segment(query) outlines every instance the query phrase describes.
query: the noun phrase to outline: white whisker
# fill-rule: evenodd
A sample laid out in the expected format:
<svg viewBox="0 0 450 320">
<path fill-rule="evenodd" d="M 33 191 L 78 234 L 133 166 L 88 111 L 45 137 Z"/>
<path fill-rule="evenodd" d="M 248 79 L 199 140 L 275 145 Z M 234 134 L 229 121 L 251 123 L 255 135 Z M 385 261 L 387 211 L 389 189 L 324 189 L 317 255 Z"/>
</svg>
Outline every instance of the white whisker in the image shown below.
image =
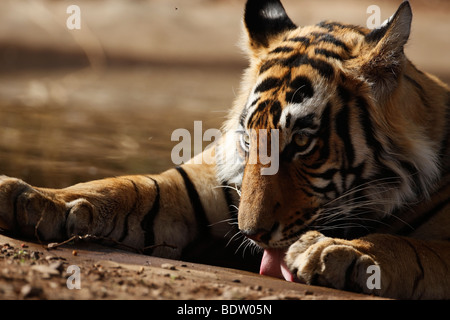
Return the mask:
<svg viewBox="0 0 450 320">
<path fill-rule="evenodd" d="M 238 188 L 236 184 L 235 185 L 234 187 L 229 185 L 219 185 L 212 188 L 229 188 L 233 190 L 237 193 L 239 197 L 241 196 L 241 192 Z"/>
<path fill-rule="evenodd" d="M 229 239 L 229 240 L 226 245 L 227 248 L 229 244 L 230 245 L 231 242 L 236 241 L 243 237 L 244 235 L 238 231 Z"/>
</svg>

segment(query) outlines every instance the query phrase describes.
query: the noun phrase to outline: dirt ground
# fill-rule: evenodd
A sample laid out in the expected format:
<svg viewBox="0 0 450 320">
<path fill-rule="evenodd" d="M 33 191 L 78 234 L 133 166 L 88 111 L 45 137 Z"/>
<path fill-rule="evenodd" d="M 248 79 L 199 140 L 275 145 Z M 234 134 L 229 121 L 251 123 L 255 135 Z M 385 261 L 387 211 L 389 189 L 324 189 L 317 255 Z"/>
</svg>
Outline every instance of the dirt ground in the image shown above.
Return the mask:
<svg viewBox="0 0 450 320">
<path fill-rule="evenodd" d="M 361 295 L 324 288 L 302 285 L 239 270 L 165 259 L 141 255 L 84 242 L 73 243 L 52 249 L 47 246 L 10 238 L 0 235 L 0 299 L 80 299 L 84 300 L 101 299 L 146 299 L 153 300 L 170 299 L 193 300 L 205 299 L 224 300 L 278 300 L 355 299 L 364 300 L 377 298 L 371 296 Z"/>
<path fill-rule="evenodd" d="M 0 2 L 0 174 L 21 178 L 33 185 L 57 188 L 84 181 L 117 175 L 160 172 L 173 166 L 169 155 L 176 142 L 171 141 L 171 133 L 179 127 L 192 131 L 194 120 L 202 120 L 203 130 L 220 127 L 239 88 L 240 75 L 247 62 L 238 46 L 244 0 L 122 0 L 74 1 L 81 9 L 81 30 L 68 30 L 66 26 L 68 4 L 63 1 L 39 0 L 10 0 Z M 49 250 L 45 245 L 0 235 L 0 299 L 369 299 L 373 297 L 286 282 L 249 272 L 178 261 L 170 261 L 113 249 L 90 243 L 78 242 Z M 443 0 L 411 0 L 414 16 L 411 38 L 405 53 L 422 70 L 434 73 L 450 84 L 450 64 L 447 57 L 450 47 L 450 2 Z M 306 25 L 329 19 L 364 25 L 368 16 L 365 9 L 375 3 L 380 6 L 382 20 L 389 18 L 401 1 L 373 0 L 323 0 L 319 1 L 285 0 L 284 4 L 292 19 L 300 25 Z M 72 265 L 80 267 L 81 289 L 69 289 L 67 268 Z"/>
</svg>

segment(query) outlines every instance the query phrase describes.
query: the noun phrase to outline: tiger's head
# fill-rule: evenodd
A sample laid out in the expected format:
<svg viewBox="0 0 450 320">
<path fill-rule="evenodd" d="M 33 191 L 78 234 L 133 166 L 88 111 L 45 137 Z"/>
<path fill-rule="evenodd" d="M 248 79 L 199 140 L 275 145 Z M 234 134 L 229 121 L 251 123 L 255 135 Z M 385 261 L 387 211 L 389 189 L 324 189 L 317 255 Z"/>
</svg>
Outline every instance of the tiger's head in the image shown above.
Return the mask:
<svg viewBox="0 0 450 320">
<path fill-rule="evenodd" d="M 330 235 L 351 238 L 368 232 L 382 219 L 407 203 L 427 194 L 439 176 L 436 139 L 438 133 L 424 128 L 426 120 L 417 111 L 419 98 L 408 89 L 418 71 L 406 58 L 403 49 L 409 37 L 412 15 L 409 2 L 403 2 L 395 14 L 377 29 L 371 30 L 357 26 L 328 21 L 311 26 L 297 27 L 287 15 L 281 3 L 276 0 L 249 0 L 246 5 L 244 20 L 246 40 L 251 66 L 245 71 L 242 89 L 224 129 L 229 138 L 217 151 L 219 177 L 224 181 L 240 186 L 241 195 L 238 216 L 239 230 L 263 248 L 285 248 L 294 242 L 307 230 L 314 229 Z M 277 171 L 273 174 L 262 174 L 262 169 L 271 165 L 260 161 L 260 150 L 270 150 L 275 142 L 278 158 Z M 245 159 L 240 162 L 227 163 L 230 153 L 245 154 Z"/>
</svg>

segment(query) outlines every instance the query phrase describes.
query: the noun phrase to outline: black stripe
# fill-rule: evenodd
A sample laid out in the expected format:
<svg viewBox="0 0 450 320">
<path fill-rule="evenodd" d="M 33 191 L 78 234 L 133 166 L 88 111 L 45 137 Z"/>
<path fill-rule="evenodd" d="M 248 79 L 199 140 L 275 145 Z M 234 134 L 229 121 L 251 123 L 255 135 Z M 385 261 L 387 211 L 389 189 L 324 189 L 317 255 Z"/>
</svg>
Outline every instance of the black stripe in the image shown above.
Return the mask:
<svg viewBox="0 0 450 320">
<path fill-rule="evenodd" d="M 300 187 L 300 189 L 307 197 L 311 198 L 315 196 L 312 192 L 309 191 L 311 190 L 307 190 L 306 187 Z"/>
<path fill-rule="evenodd" d="M 420 92 L 420 93 L 424 93 L 424 90 L 422 86 L 415 80 L 409 76 L 405 74 L 403 75 L 406 80 L 407 80 L 417 88 Z"/>
<path fill-rule="evenodd" d="M 447 99 L 445 116 L 446 120 L 446 128 L 444 132 L 444 138 L 441 142 L 440 152 L 440 156 L 443 161 L 445 161 L 443 158 L 447 155 L 449 146 L 450 144 L 450 91 L 448 92 L 447 93 Z M 448 164 L 447 166 L 446 170 L 448 168 Z"/>
<path fill-rule="evenodd" d="M 348 52 L 349 50 L 346 44 L 342 41 L 336 38 L 332 35 L 327 33 L 323 33 L 314 32 L 310 33 L 316 37 L 313 41 L 313 43 L 318 43 L 322 42 L 329 43 L 342 48 L 346 51 Z"/>
<path fill-rule="evenodd" d="M 261 92 L 265 92 L 271 90 L 280 86 L 281 84 L 281 80 L 280 78 L 270 77 L 265 79 L 264 79 L 257 87 L 254 92 L 256 93 Z"/>
<path fill-rule="evenodd" d="M 295 144 L 293 143 L 289 143 L 283 150 L 280 155 L 280 159 L 283 161 L 289 162 L 292 161 L 293 157 L 295 156 L 296 152 Z"/>
<path fill-rule="evenodd" d="M 334 73 L 334 70 L 332 66 L 328 63 L 322 60 L 316 59 L 308 59 L 308 61 L 309 65 L 310 65 L 319 72 L 320 75 L 324 77 L 329 79 L 329 78 L 333 77 Z"/>
<path fill-rule="evenodd" d="M 362 35 L 366 35 L 365 34 L 361 29 L 361 27 L 349 24 L 342 24 L 337 22 L 327 21 L 323 21 L 317 24 L 320 27 L 326 28 L 327 30 L 331 32 L 335 30 L 336 29 L 341 29 L 339 30 L 345 29 L 349 29 Z"/>
<path fill-rule="evenodd" d="M 369 145 L 378 157 L 379 153 L 384 149 L 381 143 L 376 139 L 370 113 L 368 109 L 368 105 L 366 101 L 363 97 L 356 97 L 356 107 L 360 112 L 359 116 L 362 126 L 366 142 Z"/>
<path fill-rule="evenodd" d="M 293 90 L 291 91 L 287 91 L 285 96 L 285 100 L 287 104 L 301 104 L 303 101 L 305 97 L 300 90 L 298 91 Z"/>
<path fill-rule="evenodd" d="M 322 21 L 318 23 L 317 26 L 324 28 L 331 32 L 335 30 L 333 29 L 336 27 L 340 29 L 343 28 L 343 25 L 339 23 L 335 22 L 326 21 Z"/>
<path fill-rule="evenodd" d="M 428 100 L 425 96 L 426 94 L 422 86 L 416 81 L 412 78 L 405 74 L 404 73 L 404 78 L 408 81 L 416 88 L 416 92 L 417 92 L 422 103 L 429 111 L 432 111 L 432 109 L 428 102 Z"/>
<path fill-rule="evenodd" d="M 322 77 L 327 78 L 331 78 L 334 74 L 334 70 L 331 64 L 323 60 L 310 58 L 306 55 L 302 54 L 295 54 L 285 59 L 280 59 L 279 63 L 286 67 L 290 68 L 299 67 L 303 65 L 309 65 L 319 73 Z"/>
<path fill-rule="evenodd" d="M 285 46 L 281 46 L 276 48 L 270 52 L 271 54 L 276 53 L 282 53 L 291 52 L 295 49 L 294 48 Z"/>
<path fill-rule="evenodd" d="M 409 76 L 405 74 L 404 78 L 412 84 L 416 89 L 416 91 L 422 103 L 427 109 L 430 112 L 432 112 L 432 108 L 427 99 L 425 90 L 423 88 L 418 82 Z M 441 158 L 446 155 L 445 154 L 445 150 L 447 147 L 449 142 L 450 136 L 448 133 L 447 136 L 443 139 L 441 147 L 439 151 L 439 154 Z M 448 118 L 449 108 L 447 108 L 447 112 L 446 117 L 448 123 Z M 450 101 L 449 101 L 447 105 L 448 106 L 450 105 Z M 449 94 L 449 98 L 450 100 L 450 95 Z"/>
<path fill-rule="evenodd" d="M 257 98 L 248 106 L 249 108 L 255 106 L 258 102 L 260 99 L 260 97 Z M 248 108 L 247 109 L 248 111 Z"/>
<path fill-rule="evenodd" d="M 330 79 L 334 74 L 334 69 L 331 64 L 325 61 L 320 59 L 310 58 L 306 55 L 302 54 L 295 54 L 287 58 L 281 59 L 275 59 L 267 61 L 260 67 L 260 74 L 271 68 L 276 65 L 285 67 L 290 68 L 299 67 L 303 65 L 309 65 L 318 72 L 321 76 Z"/>
<path fill-rule="evenodd" d="M 410 223 L 404 227 L 397 233 L 400 235 L 405 235 L 405 236 L 413 232 L 422 225 L 424 225 L 443 209 L 447 206 L 450 206 L 450 198 L 449 198 L 440 203 L 432 208 L 432 209 L 428 211 L 428 210 L 422 215 L 414 221 Z"/>
<path fill-rule="evenodd" d="M 154 202 L 152 207 L 144 217 L 141 223 L 141 227 L 144 233 L 144 247 L 148 247 L 155 244 L 153 227 L 154 221 L 160 210 L 160 188 L 158 182 L 154 179 L 150 177 L 146 177 L 153 181 L 155 185 L 156 189 L 156 194 Z M 143 253 L 150 255 L 152 254 L 153 249 L 148 249 Z"/>
<path fill-rule="evenodd" d="M 239 119 L 239 123 L 241 127 L 244 127 L 245 119 L 247 115 L 248 111 L 248 108 L 244 108 L 241 114 Z"/>
<path fill-rule="evenodd" d="M 320 55 L 318 54 L 323 55 L 328 58 L 331 58 L 336 59 L 341 61 L 344 59 L 340 55 L 332 51 L 324 49 L 316 48 L 315 50 L 315 54 Z"/>
<path fill-rule="evenodd" d="M 401 168 L 405 169 L 407 172 L 409 176 L 413 178 L 413 185 L 410 186 L 413 190 L 417 197 L 425 192 L 425 190 L 422 190 L 420 183 L 419 176 L 419 171 L 416 166 L 412 163 L 408 161 L 399 161 Z"/>
<path fill-rule="evenodd" d="M 309 98 L 314 95 L 314 91 L 313 86 L 311 82 L 307 77 L 303 76 L 299 76 L 290 81 L 289 87 L 293 90 L 286 92 L 286 98 L 285 98 L 287 103 L 302 103 L 305 98 Z"/>
<path fill-rule="evenodd" d="M 297 167 L 293 173 L 296 177 L 297 179 L 302 181 L 305 182 L 303 185 L 299 186 L 301 190 L 302 189 L 310 186 L 311 182 L 309 178 L 308 172 L 307 172 L 301 167 Z"/>
<path fill-rule="evenodd" d="M 105 234 L 105 237 L 110 237 L 111 234 L 115 231 L 115 227 L 117 224 L 118 214 L 115 214 L 113 220 L 111 224 L 111 228 L 108 233 Z"/>
<path fill-rule="evenodd" d="M 304 166 L 310 169 L 316 169 L 320 168 L 323 164 L 327 162 L 330 154 L 331 129 L 331 110 L 332 106 L 331 103 L 328 103 L 321 117 L 320 127 L 318 133 L 319 137 L 322 142 L 322 145 L 320 149 L 320 154 L 318 160 L 309 165 L 304 162 Z"/>
<path fill-rule="evenodd" d="M 359 259 L 358 255 L 354 255 L 354 256 L 351 262 L 348 266 L 345 273 L 344 284 L 344 290 L 351 291 L 362 292 L 362 290 L 360 286 L 358 281 L 353 281 L 353 277 L 352 276 L 356 263 L 357 259 Z"/>
<path fill-rule="evenodd" d="M 351 92 L 346 88 L 341 85 L 339 85 L 337 89 L 338 94 L 343 104 L 348 104 L 351 98 Z"/>
<path fill-rule="evenodd" d="M 197 237 L 203 238 L 209 236 L 209 231 L 208 227 L 209 223 L 198 193 L 194 185 L 185 171 L 182 167 L 178 166 L 174 168 L 179 172 L 183 179 L 186 187 L 187 192 L 191 202 L 193 209 L 197 225 L 197 233 L 198 231 Z"/>
<path fill-rule="evenodd" d="M 317 127 L 316 126 L 314 122 L 315 118 L 315 114 L 313 113 L 311 113 L 307 115 L 296 119 L 292 129 L 292 131 L 294 131 L 309 128 L 313 129 Z"/>
<path fill-rule="evenodd" d="M 64 215 L 65 219 L 64 225 L 61 225 L 60 230 L 60 234 L 63 235 L 71 236 L 72 231 L 68 232 L 67 227 L 67 220 L 70 213 L 72 209 L 72 207 L 68 207 L 66 210 Z M 91 220 L 92 220 L 92 215 L 90 215 Z M 90 225 L 92 222 L 92 221 L 90 221 Z"/>
<path fill-rule="evenodd" d="M 285 120 L 286 124 L 286 128 L 290 128 L 290 125 L 292 116 L 289 112 L 286 116 L 286 122 Z"/>
<path fill-rule="evenodd" d="M 136 197 L 135 201 L 131 209 L 126 215 L 123 222 L 123 228 L 121 236 L 118 239 L 119 242 L 122 242 L 128 235 L 128 222 L 130 215 L 136 211 L 137 205 L 140 197 L 140 193 L 138 188 L 135 182 L 129 179 L 125 179 L 131 182 L 133 186 L 135 191 Z"/>
<path fill-rule="evenodd" d="M 288 41 L 296 42 L 300 42 L 306 46 L 308 46 L 309 45 L 311 40 L 309 38 L 305 37 L 296 37 L 288 39 Z"/>
<path fill-rule="evenodd" d="M 319 132 L 320 132 L 320 135 L 325 142 L 324 145 L 321 150 L 321 154 L 320 155 L 322 159 L 326 158 L 326 160 L 329 156 L 330 151 L 329 147 L 330 145 L 329 141 L 331 141 L 331 111 L 332 107 L 331 103 L 328 103 L 323 113 L 322 113 Z"/>
<path fill-rule="evenodd" d="M 272 122 L 274 127 L 277 127 L 279 121 L 281 116 L 282 111 L 281 104 L 277 101 L 275 101 L 270 108 L 269 111 L 272 115 Z"/>
<path fill-rule="evenodd" d="M 350 129 L 351 123 L 350 117 L 350 113 L 348 105 L 344 105 L 341 109 L 336 116 L 335 120 L 336 132 L 342 141 L 346 156 L 347 160 L 347 167 L 351 167 L 354 161 L 355 156 L 354 149 L 351 138 Z"/>
<path fill-rule="evenodd" d="M 424 270 L 423 265 L 422 265 L 420 256 L 415 245 L 410 242 L 407 238 L 402 237 L 400 239 L 404 240 L 414 253 L 415 255 L 417 265 L 421 272 L 414 277 L 413 290 L 412 295 L 417 294 L 416 292 L 418 288 L 419 283 L 423 281 L 425 276 L 424 274 Z"/>
<path fill-rule="evenodd" d="M 447 270 L 449 270 L 448 269 L 446 261 L 441 255 L 441 253 L 444 254 L 446 253 L 439 251 L 440 252 L 436 252 L 433 248 L 429 247 L 428 243 L 426 242 L 422 242 L 421 245 L 430 251 L 436 258 L 440 262 L 441 266 Z"/>
<path fill-rule="evenodd" d="M 437 214 L 441 213 L 444 208 L 450 205 L 450 198 L 447 198 L 437 204 L 432 208 L 431 208 L 425 212 L 420 216 L 410 223 L 401 229 L 397 234 L 403 235 L 407 235 L 417 229 L 421 226 L 426 224 L 430 220 Z M 434 193 L 438 194 L 442 192 L 441 190 L 448 188 L 448 184 Z"/>
<path fill-rule="evenodd" d="M 372 150 L 374 155 L 374 159 L 378 168 L 378 173 L 371 178 L 375 180 L 379 179 L 383 179 L 387 182 L 386 178 L 389 178 L 392 183 L 401 183 L 401 179 L 398 174 L 384 164 L 384 162 L 382 154 L 385 153 L 385 149 L 384 145 L 376 137 L 376 136 L 371 117 L 366 100 L 361 97 L 356 97 L 356 107 L 360 112 L 358 116 L 360 120 L 367 146 Z M 391 145 L 392 141 L 387 144 Z M 394 150 L 397 148 L 393 148 Z"/>
<path fill-rule="evenodd" d="M 263 63 L 261 67 L 260 68 L 259 74 L 261 74 L 268 70 L 269 69 L 273 67 L 273 66 L 278 64 L 278 60 L 276 59 L 272 59 L 274 60 L 269 60 Z"/>
<path fill-rule="evenodd" d="M 401 179 L 397 173 L 391 169 L 387 167 L 384 163 L 384 158 L 382 154 L 385 153 L 386 145 L 391 146 L 395 151 L 395 146 L 393 146 L 393 143 L 389 138 L 387 143 L 382 144 L 377 138 L 371 117 L 368 107 L 367 101 L 362 97 L 358 96 L 356 99 L 356 108 L 359 112 L 358 116 L 360 120 L 367 146 L 372 150 L 374 155 L 374 159 L 378 168 L 378 173 L 371 178 L 375 180 L 379 179 L 383 179 L 387 182 L 386 178 L 392 179 L 392 183 L 401 183 Z"/>
<path fill-rule="evenodd" d="M 264 110 L 271 102 L 270 100 L 265 100 L 258 104 L 258 105 L 253 112 L 249 118 L 247 122 L 248 127 L 255 127 L 254 124 L 255 119 L 254 118 Z"/>
<path fill-rule="evenodd" d="M 304 226 L 307 221 L 316 213 L 317 209 L 313 208 L 304 208 L 300 211 L 295 211 L 295 215 L 299 217 L 294 221 L 284 227 L 282 231 L 284 235 L 285 234 L 291 229 L 300 226 Z"/>
<path fill-rule="evenodd" d="M 250 108 L 256 105 L 260 99 L 260 97 L 258 97 L 247 107 L 243 109 L 241 114 L 240 117 L 239 124 L 243 127 L 245 127 L 245 119 L 247 116 Z"/>
<path fill-rule="evenodd" d="M 19 231 L 20 227 L 17 215 L 18 213 L 18 208 L 19 198 L 23 192 L 27 189 L 27 187 L 23 187 L 17 194 L 14 198 L 13 205 L 13 223 L 14 225 L 12 229 L 12 233 L 21 232 Z M 67 220 L 66 218 L 66 222 L 67 224 Z"/>
</svg>

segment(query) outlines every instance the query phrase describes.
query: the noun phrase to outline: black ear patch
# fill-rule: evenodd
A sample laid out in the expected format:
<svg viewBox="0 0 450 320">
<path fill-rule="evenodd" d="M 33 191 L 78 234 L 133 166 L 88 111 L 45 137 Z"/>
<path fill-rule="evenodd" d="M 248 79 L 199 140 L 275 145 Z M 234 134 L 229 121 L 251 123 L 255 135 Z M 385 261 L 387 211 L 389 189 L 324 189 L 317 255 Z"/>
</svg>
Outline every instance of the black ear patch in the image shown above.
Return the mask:
<svg viewBox="0 0 450 320">
<path fill-rule="evenodd" d="M 256 47 L 268 47 L 271 38 L 285 31 L 297 28 L 297 27 L 286 14 L 285 10 L 280 1 L 276 0 L 248 0 L 246 6 L 244 20 L 249 36 L 252 45 Z"/>
</svg>

